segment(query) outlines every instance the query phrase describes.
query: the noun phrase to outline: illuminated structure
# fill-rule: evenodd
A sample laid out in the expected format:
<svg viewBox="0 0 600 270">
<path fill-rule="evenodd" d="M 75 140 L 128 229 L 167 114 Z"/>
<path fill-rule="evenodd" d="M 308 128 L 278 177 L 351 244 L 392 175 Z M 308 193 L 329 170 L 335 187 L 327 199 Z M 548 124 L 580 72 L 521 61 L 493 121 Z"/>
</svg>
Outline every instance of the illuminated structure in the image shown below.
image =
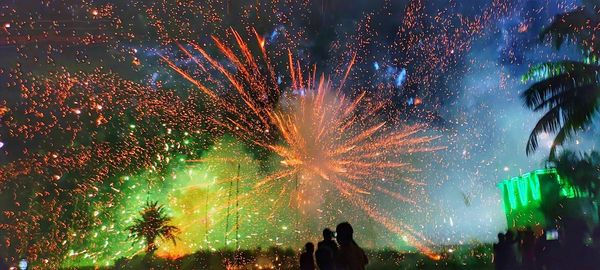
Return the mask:
<svg viewBox="0 0 600 270">
<path fill-rule="evenodd" d="M 571 185 L 566 179 L 560 176 L 554 168 L 548 168 L 534 171 L 502 181 L 498 185 L 501 190 L 504 209 L 506 215 L 508 228 L 523 228 L 527 226 L 542 228 L 555 222 L 555 217 L 548 216 L 548 212 L 557 212 L 552 207 L 559 204 L 559 201 L 564 202 L 573 202 L 588 196 L 588 194 Z M 586 215 L 583 209 L 581 214 Z M 597 217 L 591 217 L 595 220 Z"/>
</svg>

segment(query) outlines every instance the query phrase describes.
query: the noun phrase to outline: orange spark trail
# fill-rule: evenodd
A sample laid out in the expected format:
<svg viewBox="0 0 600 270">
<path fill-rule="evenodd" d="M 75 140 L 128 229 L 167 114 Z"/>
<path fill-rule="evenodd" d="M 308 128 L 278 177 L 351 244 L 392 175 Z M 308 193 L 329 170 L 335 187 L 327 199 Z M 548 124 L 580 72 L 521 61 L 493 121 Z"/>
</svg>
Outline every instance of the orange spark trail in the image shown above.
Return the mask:
<svg viewBox="0 0 600 270">
<path fill-rule="evenodd" d="M 401 194 L 381 184 L 380 179 L 399 179 L 394 185 L 408 185 L 412 188 L 420 188 L 425 184 L 404 175 L 415 171 L 411 163 L 401 157 L 419 153 L 439 150 L 444 148 L 428 145 L 439 136 L 416 136 L 425 131 L 426 125 L 398 125 L 395 121 L 384 118 L 381 112 L 387 104 L 379 101 L 366 101 L 367 91 L 362 91 L 354 98 L 348 97 L 341 91 L 356 61 L 355 53 L 336 86 L 331 79 L 323 75 L 317 79 L 315 67 L 303 70 L 299 61 L 295 61 L 289 49 L 286 65 L 289 77 L 288 86 L 284 91 L 275 81 L 276 69 L 268 60 L 263 38 L 254 31 L 264 63 L 257 62 L 250 48 L 238 32 L 230 30 L 237 46 L 236 51 L 214 36 L 213 41 L 223 56 L 233 67 L 223 64 L 198 45 L 190 44 L 210 65 L 205 68 L 215 71 L 223 77 L 222 84 L 216 84 L 217 89 L 211 89 L 165 57 L 165 63 L 222 107 L 226 121 L 213 120 L 248 143 L 265 149 L 280 159 L 280 168 L 268 175 L 255 181 L 249 192 L 235 201 L 250 204 L 258 200 L 254 196 L 265 196 L 273 191 L 279 196 L 274 200 L 272 213 L 279 211 L 289 211 L 288 206 L 304 207 L 301 212 L 306 213 L 306 207 L 319 208 L 325 197 L 340 195 L 391 232 L 403 237 L 411 245 L 432 258 L 439 258 L 428 246 L 433 245 L 423 235 L 397 219 L 383 215 L 367 202 L 366 198 L 376 194 L 388 197 L 399 203 L 420 207 L 421 201 L 410 194 Z M 197 63 L 201 62 L 181 45 L 183 52 Z M 286 207 L 280 203 L 286 196 L 290 202 Z M 276 96 L 280 103 L 274 104 L 269 96 Z M 208 80 L 216 80 L 212 75 L 207 74 Z"/>
</svg>

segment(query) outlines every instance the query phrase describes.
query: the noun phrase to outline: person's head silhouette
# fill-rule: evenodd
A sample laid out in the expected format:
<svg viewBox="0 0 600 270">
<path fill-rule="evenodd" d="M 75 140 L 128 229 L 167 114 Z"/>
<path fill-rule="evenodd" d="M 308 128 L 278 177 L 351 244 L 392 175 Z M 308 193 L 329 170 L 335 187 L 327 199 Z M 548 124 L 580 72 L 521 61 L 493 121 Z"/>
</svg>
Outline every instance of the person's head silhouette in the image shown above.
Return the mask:
<svg viewBox="0 0 600 270">
<path fill-rule="evenodd" d="M 311 242 L 307 242 L 304 247 L 306 252 L 310 254 L 314 253 L 315 248 L 313 243 Z"/>
<path fill-rule="evenodd" d="M 328 241 L 333 239 L 334 235 L 333 231 L 330 230 L 332 229 L 326 228 L 323 231 L 323 238 L 324 240 L 328 240 Z"/>
<path fill-rule="evenodd" d="M 497 235 L 499 243 L 504 242 L 506 238 L 504 233 L 498 233 L 498 235 Z"/>
<path fill-rule="evenodd" d="M 510 230 L 508 230 L 505 235 L 505 240 L 510 242 L 511 241 L 515 240 L 514 239 L 514 233 Z"/>
<path fill-rule="evenodd" d="M 353 229 L 351 225 L 347 222 L 344 222 L 337 225 L 336 230 L 337 235 L 337 239 L 340 245 L 345 245 L 350 243 L 353 242 Z"/>
</svg>

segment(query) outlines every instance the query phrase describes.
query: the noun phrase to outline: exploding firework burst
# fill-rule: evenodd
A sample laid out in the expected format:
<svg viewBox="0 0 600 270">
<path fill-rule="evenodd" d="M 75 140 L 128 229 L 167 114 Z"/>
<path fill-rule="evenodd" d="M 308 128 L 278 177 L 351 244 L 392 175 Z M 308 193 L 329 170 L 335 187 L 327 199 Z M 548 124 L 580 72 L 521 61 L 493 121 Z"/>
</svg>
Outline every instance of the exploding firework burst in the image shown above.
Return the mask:
<svg viewBox="0 0 600 270">
<path fill-rule="evenodd" d="M 420 186 L 425 184 L 410 178 L 407 173 L 414 170 L 405 156 L 415 153 L 433 151 L 442 148 L 427 146 L 436 136 L 416 136 L 426 128 L 422 125 L 405 125 L 384 119 L 382 111 L 388 104 L 384 101 L 366 100 L 366 92 L 362 92 L 355 98 L 347 98 L 341 90 L 351 70 L 354 57 L 336 87 L 331 80 L 322 75 L 317 79 L 316 68 L 306 71 L 301 69 L 299 61 L 294 61 L 289 52 L 289 87 L 283 88 L 281 80 L 269 59 L 261 38 L 257 34 L 258 44 L 264 61 L 258 61 L 247 44 L 237 32 L 232 31 L 240 57 L 228 46 L 218 38 L 212 37 L 220 51 L 233 67 L 227 68 L 195 43 L 190 44 L 203 58 L 198 58 L 183 46 L 178 46 L 204 70 L 208 68 L 216 70 L 227 83 L 217 82 L 214 76 L 203 79 L 197 79 L 167 58 L 163 57 L 170 67 L 194 85 L 219 105 L 220 117 L 215 116 L 211 118 L 213 122 L 253 144 L 276 154 L 280 159 L 281 169 L 255 182 L 249 194 L 261 195 L 272 189 L 280 190 L 280 196 L 272 207 L 277 208 L 295 204 L 304 214 L 317 215 L 320 208 L 336 208 L 325 204 L 326 197 L 342 197 L 393 232 L 403 235 L 409 243 L 425 253 L 434 256 L 423 236 L 399 220 L 386 218 L 369 203 L 369 196 L 375 193 L 381 193 L 401 202 L 417 206 L 421 201 L 413 194 L 403 194 L 380 183 L 382 179 L 394 179 L 391 184 L 399 185 Z M 261 200 L 254 196 L 248 196 L 248 205 Z M 295 201 L 287 204 L 276 204 L 283 201 Z M 209 62 L 208 66 L 202 64 L 203 59 Z M 214 89 L 207 84 L 217 85 Z"/>
<path fill-rule="evenodd" d="M 381 225 L 363 235 L 382 241 L 358 240 L 370 247 L 403 246 L 403 239 L 427 253 L 429 243 L 410 214 L 423 216 L 423 223 L 433 221 L 417 209 L 425 208 L 424 183 L 412 178 L 414 153 L 438 149 L 427 144 L 436 137 L 422 137 L 428 126 L 403 124 L 407 114 L 429 122 L 440 103 L 438 81 L 448 76 L 447 72 L 470 48 L 473 39 L 510 6 L 506 1 L 494 0 L 482 11 L 469 17 L 451 5 L 439 9 L 421 0 L 400 2 L 382 1 L 359 13 L 352 26 L 328 18 L 331 12 L 347 13 L 340 3 L 301 1 L 148 1 L 144 0 L 92 2 L 80 0 L 67 3 L 37 3 L 20 0 L 0 8 L 8 17 L 1 34 L 3 49 L 14 50 L 14 63 L 0 68 L 0 80 L 15 91 L 4 91 L 0 103 L 0 193 L 2 241 L 0 252 L 16 259 L 24 253 L 37 263 L 46 261 L 55 268 L 113 264 L 120 257 L 141 253 L 142 246 L 129 243 L 124 229 L 148 197 L 166 202 L 183 234 L 178 247 L 163 245 L 158 254 L 176 256 L 202 249 L 217 250 L 233 242 L 242 247 L 291 245 L 299 247 L 301 233 L 313 234 L 347 217 L 363 215 Z M 221 34 L 228 27 L 250 31 L 255 26 L 259 29 L 258 46 L 246 44 L 239 34 L 231 33 L 235 46 L 216 40 L 225 61 L 192 43 L 171 51 L 172 40 L 196 40 L 211 32 Z M 189 91 L 161 71 L 154 56 L 159 53 L 169 58 L 171 67 L 202 91 Z M 334 77 L 317 76 L 316 67 L 302 68 L 301 62 L 315 62 Z M 402 21 L 390 32 L 376 25 L 388 25 L 385 20 L 398 20 L 399 13 Z M 393 91 L 397 104 L 373 94 Z M 406 107 L 400 119 L 388 112 L 393 106 Z M 365 230 L 371 222 L 354 222 Z M 378 231 L 383 226 L 396 235 Z M 361 78 L 348 75 L 358 69 Z M 294 229 L 295 239 L 284 236 Z M 347 203 L 353 210 L 340 212 Z M 236 138 L 222 137 L 225 133 L 235 134 Z M 300 227 L 299 219 L 311 224 Z M 187 56 L 177 60 L 179 51 Z M 302 61 L 291 60 L 292 53 Z M 198 64 L 194 70 L 186 64 Z"/>
</svg>

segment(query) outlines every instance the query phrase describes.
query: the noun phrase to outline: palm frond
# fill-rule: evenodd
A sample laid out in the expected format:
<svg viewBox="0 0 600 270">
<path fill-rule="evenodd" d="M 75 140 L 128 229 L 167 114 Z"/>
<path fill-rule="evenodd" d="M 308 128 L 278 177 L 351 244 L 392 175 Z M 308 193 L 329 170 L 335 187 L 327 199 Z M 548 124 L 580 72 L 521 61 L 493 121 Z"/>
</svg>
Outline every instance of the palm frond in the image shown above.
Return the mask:
<svg viewBox="0 0 600 270">
<path fill-rule="evenodd" d="M 549 38 L 558 50 L 566 40 L 578 45 L 583 51 L 584 58 L 583 62 L 573 61 L 563 61 L 543 63 L 530 68 L 521 78 L 523 82 L 536 81 L 521 96 L 525 106 L 534 111 L 547 110 L 546 114 L 538 121 L 530 134 L 526 147 L 527 156 L 532 153 L 539 147 L 538 136 L 542 133 L 556 133 L 550 152 L 550 157 L 555 158 L 556 148 L 572 137 L 574 133 L 586 127 L 592 122 L 592 118 L 596 115 L 600 105 L 600 66 L 598 65 L 600 57 L 600 44 L 597 40 L 600 24 L 600 19 L 597 12 L 600 8 L 594 4 L 557 15 L 549 26 L 540 33 L 540 39 Z"/>
<path fill-rule="evenodd" d="M 577 95 L 576 91 L 572 90 L 576 87 L 571 87 L 567 89 L 566 89 L 555 95 L 545 99 L 541 101 L 536 104 L 531 104 L 536 106 L 534 107 L 529 106 L 529 104 L 525 105 L 535 112 L 537 112 L 545 109 L 549 109 L 560 105 L 572 99 Z"/>
<path fill-rule="evenodd" d="M 593 65 L 584 64 L 579 62 L 568 61 L 564 61 L 560 64 L 562 72 L 555 74 L 548 78 L 537 82 L 532 85 L 525 91 L 521 95 L 525 105 L 527 107 L 534 110 L 545 107 L 543 106 L 548 100 L 565 92 L 571 91 L 572 89 L 586 85 L 594 85 L 600 83 L 599 79 L 600 67 Z"/>
<path fill-rule="evenodd" d="M 162 227 L 160 233 L 158 234 L 161 239 L 164 240 L 170 240 L 172 241 L 175 246 L 176 244 L 176 240 L 178 239 L 176 235 L 180 232 L 179 228 L 177 228 L 176 226 L 168 225 L 167 225 Z"/>
<path fill-rule="evenodd" d="M 536 124 L 530 134 L 526 147 L 526 154 L 529 155 L 533 153 L 537 149 L 539 145 L 538 136 L 542 133 L 553 133 L 557 131 L 561 128 L 561 123 L 560 119 L 561 109 L 560 107 L 554 107 L 547 112 Z"/>
<path fill-rule="evenodd" d="M 598 66 L 593 63 L 587 63 L 578 61 L 568 60 L 564 60 L 562 61 L 541 63 L 532 67 L 521 77 L 521 81 L 524 83 L 531 81 L 540 81 L 556 76 L 564 74 L 572 74 L 587 73 L 598 72 L 600 69 Z"/>
<path fill-rule="evenodd" d="M 588 29 L 591 23 L 598 20 L 589 11 L 584 8 L 579 8 L 568 12 L 557 15 L 549 26 L 544 29 L 540 34 L 540 39 L 543 40 L 549 38 L 556 49 L 560 49 L 565 41 L 576 42 L 583 46 L 582 42 L 590 39 L 589 32 L 584 30 Z"/>
<path fill-rule="evenodd" d="M 532 153 L 539 147 L 538 136 L 542 133 L 555 133 L 557 134 L 551 147 L 550 156 L 554 157 L 556 151 L 556 147 L 561 145 L 577 131 L 583 129 L 589 125 L 592 119 L 597 112 L 600 104 L 600 87 L 596 83 L 574 88 L 570 90 L 547 100 L 547 104 L 541 104 L 541 106 L 546 106 L 550 108 L 546 114 L 539 120 L 533 129 L 529 137 L 526 148 L 527 156 Z"/>
<path fill-rule="evenodd" d="M 154 247 L 154 242 L 157 237 L 164 240 L 171 240 L 176 245 L 176 234 L 180 231 L 177 227 L 169 224 L 172 219 L 165 213 L 165 209 L 163 205 L 159 205 L 158 202 L 147 202 L 144 208 L 140 213 L 140 217 L 136 219 L 133 224 L 126 229 L 130 232 L 129 237 L 137 240 L 141 239 L 146 240 L 147 250 L 152 253 L 151 247 Z"/>
<path fill-rule="evenodd" d="M 550 156 L 553 157 L 556 152 L 556 147 L 562 145 L 566 140 L 570 139 L 577 130 L 582 130 L 590 125 L 594 116 L 597 115 L 600 103 L 600 87 L 597 85 L 590 85 L 582 87 L 573 92 L 578 93 L 567 106 L 562 106 L 564 124 L 560 129 L 555 138 L 552 146 L 550 150 Z"/>
<path fill-rule="evenodd" d="M 552 157 L 548 160 L 554 164 L 554 165 L 560 175 L 566 177 L 570 183 L 580 188 L 580 189 L 588 191 L 592 193 L 594 197 L 599 193 L 600 173 L 600 153 L 595 151 L 588 153 L 579 153 L 568 150 L 562 150 L 558 156 Z"/>
</svg>

